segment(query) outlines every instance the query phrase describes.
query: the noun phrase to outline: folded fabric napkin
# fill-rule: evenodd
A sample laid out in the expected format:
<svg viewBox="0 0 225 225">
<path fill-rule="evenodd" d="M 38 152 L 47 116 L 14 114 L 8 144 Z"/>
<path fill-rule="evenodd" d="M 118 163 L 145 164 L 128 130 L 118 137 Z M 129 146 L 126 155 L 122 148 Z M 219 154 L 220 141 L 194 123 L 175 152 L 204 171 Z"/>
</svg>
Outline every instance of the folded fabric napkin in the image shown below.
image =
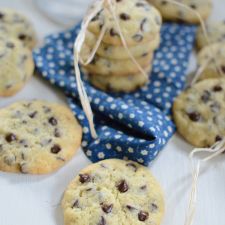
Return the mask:
<svg viewBox="0 0 225 225">
<path fill-rule="evenodd" d="M 161 32 L 161 44 L 154 57 L 153 70 L 148 85 L 132 93 L 126 94 L 116 94 L 103 92 L 90 85 L 88 81 L 84 81 L 86 90 L 89 97 L 94 114 L 94 122 L 98 135 L 98 139 L 92 139 L 89 129 L 88 122 L 80 104 L 74 72 L 73 43 L 80 29 L 80 25 L 61 33 L 51 35 L 46 37 L 44 46 L 35 50 L 33 54 L 37 71 L 47 80 L 61 88 L 67 96 L 69 104 L 75 115 L 78 119 L 83 128 L 83 137 L 82 146 L 87 157 L 94 162 L 108 158 L 116 158 L 129 159 L 147 165 L 156 157 L 168 141 L 175 131 L 175 127 L 170 117 L 173 100 L 178 95 L 185 85 L 185 76 L 190 54 L 192 50 L 196 30 L 195 26 L 186 25 L 180 24 L 168 23 L 163 25 Z"/>
</svg>

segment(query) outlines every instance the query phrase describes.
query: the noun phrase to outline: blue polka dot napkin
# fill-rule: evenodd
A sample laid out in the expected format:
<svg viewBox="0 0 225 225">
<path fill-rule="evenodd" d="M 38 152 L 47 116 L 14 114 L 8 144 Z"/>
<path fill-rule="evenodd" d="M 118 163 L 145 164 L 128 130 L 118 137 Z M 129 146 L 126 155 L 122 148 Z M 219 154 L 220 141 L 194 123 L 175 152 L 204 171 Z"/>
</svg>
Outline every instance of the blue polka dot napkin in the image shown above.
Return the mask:
<svg viewBox="0 0 225 225">
<path fill-rule="evenodd" d="M 185 76 L 190 54 L 192 50 L 194 41 L 196 28 L 188 25 L 170 24 L 163 24 L 161 32 L 161 46 L 155 54 L 153 65 L 153 70 L 148 85 L 135 92 L 127 94 L 115 94 L 102 92 L 89 84 L 88 81 L 84 81 L 87 93 L 89 97 L 94 114 L 94 120 L 99 139 L 92 139 L 91 137 L 87 120 L 80 104 L 76 83 L 73 64 L 73 43 L 79 31 L 79 25 L 70 30 L 46 37 L 44 46 L 35 50 L 33 54 L 38 72 L 47 80 L 54 85 L 58 86 L 65 92 L 70 106 L 83 128 L 83 137 L 82 146 L 87 157 L 94 162 L 108 158 L 114 158 L 129 159 L 147 165 L 156 158 L 160 151 L 166 144 L 175 131 L 175 127 L 170 117 L 172 104 L 173 100 L 179 93 L 185 85 Z"/>
</svg>

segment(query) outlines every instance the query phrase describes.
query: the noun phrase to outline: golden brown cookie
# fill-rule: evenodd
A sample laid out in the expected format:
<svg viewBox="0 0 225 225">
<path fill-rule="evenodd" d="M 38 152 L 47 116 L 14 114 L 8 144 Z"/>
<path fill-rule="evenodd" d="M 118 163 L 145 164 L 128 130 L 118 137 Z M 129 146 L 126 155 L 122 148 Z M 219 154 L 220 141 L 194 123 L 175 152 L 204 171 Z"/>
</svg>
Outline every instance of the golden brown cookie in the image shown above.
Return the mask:
<svg viewBox="0 0 225 225">
<path fill-rule="evenodd" d="M 200 147 L 207 147 L 213 145 L 216 141 L 220 141 L 225 135 L 225 106 L 224 102 L 225 90 L 225 79 L 223 78 L 220 79 L 216 78 L 214 79 L 208 79 L 201 81 L 197 83 L 192 87 L 185 91 L 175 100 L 173 108 L 173 114 L 174 118 L 178 131 L 187 141 L 195 146 Z"/>
<path fill-rule="evenodd" d="M 65 106 L 59 104 L 44 102 L 46 101 L 22 101 L 1 109 L 0 114 L 0 170 L 8 172 L 36 174 L 43 174 L 52 172 L 63 166 L 66 162 L 72 158 L 80 146 L 81 142 L 82 130 L 76 119 L 74 117 L 72 112 Z"/>
<path fill-rule="evenodd" d="M 164 200 L 162 191 L 160 186 L 147 168 L 131 161 L 126 161 L 115 159 L 110 159 L 91 165 L 80 171 L 79 175 L 72 181 L 65 192 L 62 202 L 62 206 L 64 213 L 64 217 L 65 225 L 137 225 L 160 225 L 161 223 L 164 212 Z"/>
</svg>

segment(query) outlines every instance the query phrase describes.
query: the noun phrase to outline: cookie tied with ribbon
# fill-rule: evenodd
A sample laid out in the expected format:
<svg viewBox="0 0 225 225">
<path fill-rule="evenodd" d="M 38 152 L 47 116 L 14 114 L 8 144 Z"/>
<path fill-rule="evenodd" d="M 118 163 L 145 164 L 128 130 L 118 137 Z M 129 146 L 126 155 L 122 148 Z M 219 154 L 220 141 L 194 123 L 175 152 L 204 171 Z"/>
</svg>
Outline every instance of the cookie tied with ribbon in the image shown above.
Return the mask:
<svg viewBox="0 0 225 225">
<path fill-rule="evenodd" d="M 45 38 L 44 45 L 40 48 L 35 50 L 33 54 L 37 70 L 43 78 L 49 81 L 52 85 L 57 86 L 67 95 L 70 106 L 83 128 L 83 139 L 82 144 L 84 152 L 89 159 L 94 162 L 108 158 L 128 158 L 146 165 L 156 158 L 159 153 L 173 134 L 175 129 L 172 121 L 169 117 L 173 100 L 180 92 L 183 88 L 185 84 L 185 78 L 189 57 L 192 50 L 196 30 L 194 26 L 182 24 L 167 23 L 162 25 L 161 34 L 161 43 L 159 48 L 156 52 L 154 58 L 151 76 L 146 86 L 132 93 L 121 93 L 115 94 L 101 91 L 95 88 L 83 77 L 85 89 L 90 100 L 94 115 L 95 128 L 98 134 L 98 139 L 94 140 L 91 135 L 87 120 L 80 104 L 76 80 L 74 70 L 74 63 L 73 44 L 80 30 L 80 24 L 70 29 L 57 34 L 53 34 Z"/>
<path fill-rule="evenodd" d="M 83 65 L 91 83 L 98 88 L 107 91 L 120 92 L 118 91 L 129 92 L 134 91 L 147 83 L 150 72 L 152 68 L 152 63 L 154 51 L 159 45 L 160 40 L 161 16 L 157 10 L 146 1 L 141 1 L 137 0 L 133 1 L 124 0 L 122 1 L 112 1 L 104 6 L 90 22 L 88 26 L 84 43 L 82 47 L 81 55 L 83 59 L 88 59 L 95 47 L 97 49 L 95 55 L 89 64 L 85 64 Z M 101 38 L 101 42 L 97 42 L 99 36 Z"/>
</svg>

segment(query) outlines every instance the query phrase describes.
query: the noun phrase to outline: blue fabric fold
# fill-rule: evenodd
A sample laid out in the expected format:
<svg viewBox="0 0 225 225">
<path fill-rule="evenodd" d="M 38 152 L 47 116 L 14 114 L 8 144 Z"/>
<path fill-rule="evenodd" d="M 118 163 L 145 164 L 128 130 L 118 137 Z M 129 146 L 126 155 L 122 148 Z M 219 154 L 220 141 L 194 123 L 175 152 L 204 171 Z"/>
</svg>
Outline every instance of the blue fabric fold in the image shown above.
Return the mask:
<svg viewBox="0 0 225 225">
<path fill-rule="evenodd" d="M 164 147 L 175 131 L 175 126 L 171 119 L 171 108 L 174 99 L 180 92 L 184 88 L 189 57 L 192 50 L 195 37 L 196 27 L 182 24 L 167 23 L 163 25 L 161 32 L 161 42 L 160 47 L 156 52 L 154 58 L 152 71 L 149 82 L 146 86 L 134 92 L 128 94 L 124 93 L 106 93 L 90 85 L 88 81 L 84 81 L 85 87 L 90 100 L 94 115 L 94 120 L 99 139 L 92 139 L 87 120 L 80 104 L 76 83 L 73 64 L 74 60 L 73 55 L 73 43 L 81 27 L 78 25 L 71 29 L 57 34 L 46 36 L 44 45 L 40 48 L 35 50 L 33 54 L 37 70 L 42 77 L 63 90 L 67 97 L 70 108 L 79 121 L 83 128 L 83 135 L 82 146 L 87 157 L 93 162 L 109 158 L 129 159 L 147 165 L 156 158 L 159 153 Z"/>
</svg>

